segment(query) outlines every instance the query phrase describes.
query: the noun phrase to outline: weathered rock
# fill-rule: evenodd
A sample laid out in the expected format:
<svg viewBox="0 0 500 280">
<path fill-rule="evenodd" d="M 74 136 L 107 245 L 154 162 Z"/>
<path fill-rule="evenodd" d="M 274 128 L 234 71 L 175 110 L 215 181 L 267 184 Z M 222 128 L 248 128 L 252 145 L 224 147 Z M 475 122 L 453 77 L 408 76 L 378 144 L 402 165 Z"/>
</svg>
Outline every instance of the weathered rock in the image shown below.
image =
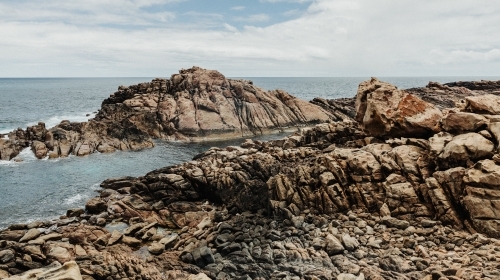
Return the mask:
<svg viewBox="0 0 500 280">
<path fill-rule="evenodd" d="M 430 104 L 388 83 L 382 82 L 373 77 L 370 81 L 363 82 L 359 86 L 356 98 L 356 120 L 361 123 L 364 129 L 374 136 L 410 137 L 415 136 L 419 137 L 432 134 L 439 131 L 439 121 L 442 116 L 441 111 Z"/>
<path fill-rule="evenodd" d="M 54 244 L 50 244 L 48 247 L 47 252 L 46 254 L 48 258 L 55 260 L 61 263 L 63 263 L 71 261 L 73 257 L 73 254 L 67 248 Z"/>
<path fill-rule="evenodd" d="M 121 242 L 131 247 L 137 247 L 141 245 L 141 241 L 135 238 L 127 236 L 123 236 L 121 239 Z"/>
<path fill-rule="evenodd" d="M 107 206 L 106 202 L 102 201 L 100 198 L 96 197 L 91 199 L 86 203 L 85 207 L 88 212 L 92 214 L 97 214 L 103 212 L 107 210 Z"/>
<path fill-rule="evenodd" d="M 475 160 L 487 158 L 493 156 L 494 145 L 491 141 L 476 133 L 468 133 L 454 136 L 450 142 L 446 144 L 442 153 L 438 157 L 445 166 L 452 167 L 462 165 L 469 160 Z"/>
<path fill-rule="evenodd" d="M 401 229 L 405 229 L 409 227 L 409 222 L 404 220 L 401 220 L 391 217 L 386 216 L 382 218 L 382 222 L 387 225 L 387 226 Z"/>
<path fill-rule="evenodd" d="M 483 95 L 467 97 L 466 100 L 466 109 L 474 113 L 491 114 L 496 115 L 500 114 L 500 97 L 496 95 L 488 94 Z"/>
<path fill-rule="evenodd" d="M 194 261 L 196 265 L 203 268 L 204 267 L 215 262 L 215 260 L 211 250 L 208 247 L 204 246 L 193 251 L 192 253 Z"/>
<path fill-rule="evenodd" d="M 34 228 L 29 230 L 28 231 L 19 241 L 20 242 L 25 242 L 38 238 L 41 234 L 41 233 L 38 229 Z"/>
<path fill-rule="evenodd" d="M 43 123 L 29 128 L 19 136 L 13 133 L 14 141 L 25 139 L 19 146 L 30 146 L 38 158 L 43 158 L 49 154 L 51 158 L 68 156 L 70 154 L 85 156 L 98 151 L 103 153 L 118 150 L 137 150 L 154 146 L 152 138 L 180 141 L 201 141 L 209 139 L 224 139 L 265 134 L 274 131 L 295 130 L 296 127 L 308 126 L 335 120 L 341 120 L 346 116 L 338 113 L 330 113 L 328 109 L 294 97 L 282 90 L 265 91 L 253 85 L 252 81 L 228 79 L 217 71 L 194 67 L 181 70 L 169 79 L 155 79 L 150 82 L 126 87 L 120 86 L 116 92 L 102 102 L 102 107 L 93 119 L 82 123 L 73 123 L 65 121 L 47 131 Z M 15 142 L 1 141 L 0 146 L 0 158 L 9 160 L 20 152 Z"/>
<path fill-rule="evenodd" d="M 73 261 L 62 264 L 55 262 L 48 266 L 43 268 L 31 270 L 18 275 L 15 275 L 5 279 L 9 280 L 24 280 L 39 279 L 62 280 L 83 280 L 79 268 L 75 261 Z"/>
<path fill-rule="evenodd" d="M 468 212 L 475 228 L 493 237 L 500 237 L 500 167 L 490 160 L 484 160 L 477 163 L 473 168 L 468 170 L 464 180 L 466 186 L 464 191 L 465 195 L 463 199 L 463 205 Z"/>
<path fill-rule="evenodd" d="M 341 242 L 334 236 L 330 234 L 328 234 L 325 239 L 326 243 L 325 250 L 326 251 L 328 255 L 332 255 L 340 253 L 342 253 L 344 250 L 345 249 Z"/>
<path fill-rule="evenodd" d="M 111 246 L 117 243 L 123 236 L 123 234 L 116 230 L 114 230 L 111 235 L 111 236 L 108 240 L 108 246 Z"/>
<path fill-rule="evenodd" d="M 4 251 L 0 251 L 0 263 L 5 264 L 3 263 L 7 263 L 11 261 L 15 258 L 14 252 L 11 250 L 2 250 Z"/>
<path fill-rule="evenodd" d="M 489 123 L 488 119 L 481 115 L 472 113 L 462 112 L 449 112 L 441 121 L 442 127 L 445 131 L 453 133 L 476 132 L 487 127 Z"/>
<path fill-rule="evenodd" d="M 148 246 L 148 251 L 153 254 L 155 255 L 159 255 L 159 254 L 163 253 L 164 249 L 165 249 L 165 245 L 162 244 L 157 242 L 153 242 L 152 244 Z"/>
</svg>

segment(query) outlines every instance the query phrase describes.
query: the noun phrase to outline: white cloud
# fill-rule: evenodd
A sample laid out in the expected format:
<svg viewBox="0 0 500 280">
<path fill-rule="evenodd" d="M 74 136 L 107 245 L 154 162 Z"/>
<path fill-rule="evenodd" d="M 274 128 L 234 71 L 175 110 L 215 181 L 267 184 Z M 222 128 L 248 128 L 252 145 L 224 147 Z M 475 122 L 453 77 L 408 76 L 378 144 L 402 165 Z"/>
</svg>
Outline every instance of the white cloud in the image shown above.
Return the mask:
<svg viewBox="0 0 500 280">
<path fill-rule="evenodd" d="M 274 3 L 281 2 L 298 3 L 302 3 L 313 2 L 313 0 L 260 0 L 260 2 L 267 2 Z"/>
<path fill-rule="evenodd" d="M 293 16 L 298 15 L 300 14 L 300 10 L 298 9 L 294 9 L 290 10 L 283 12 L 283 15 L 288 16 Z"/>
<path fill-rule="evenodd" d="M 225 29 L 231 32 L 238 32 L 238 29 L 235 27 L 227 23 L 224 23 L 224 25 Z"/>
<path fill-rule="evenodd" d="M 240 11 L 245 10 L 246 7 L 244 6 L 235 6 L 231 7 L 231 11 L 232 10 Z"/>
<path fill-rule="evenodd" d="M 246 16 L 238 17 L 236 17 L 232 18 L 236 21 L 253 22 L 263 22 L 268 21 L 270 20 L 270 16 L 267 14 L 261 13 L 259 14 L 254 14 Z"/>
<path fill-rule="evenodd" d="M 494 34 L 500 34 L 500 3 L 483 0 L 470 1 L 426 0 L 415 2 L 395 0 L 355 0 L 345 1 L 317 0 L 310 3 L 306 11 L 284 22 L 270 24 L 273 14 L 255 14 L 237 17 L 192 12 L 178 15 L 173 11 L 154 12 L 154 6 L 166 2 L 157 0 L 120 1 L 116 0 L 90 0 L 84 4 L 68 1 L 45 0 L 42 4 L 27 2 L 12 4 L 0 3 L 0 76 L 167 76 L 179 69 L 196 65 L 219 70 L 229 76 L 390 76 L 415 75 L 500 75 L 500 37 Z M 177 21 L 189 15 L 187 23 Z M 238 23 L 247 25 L 242 29 Z"/>
</svg>

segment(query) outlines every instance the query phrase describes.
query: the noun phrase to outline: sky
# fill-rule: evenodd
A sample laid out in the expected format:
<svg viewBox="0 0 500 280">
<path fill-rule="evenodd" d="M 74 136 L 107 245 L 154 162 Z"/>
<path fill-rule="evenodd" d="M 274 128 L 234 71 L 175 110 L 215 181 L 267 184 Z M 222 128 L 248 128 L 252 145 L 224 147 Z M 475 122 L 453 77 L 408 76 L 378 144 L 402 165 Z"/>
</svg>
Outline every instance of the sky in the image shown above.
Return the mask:
<svg viewBox="0 0 500 280">
<path fill-rule="evenodd" d="M 229 77 L 308 77 L 425 76 L 500 76 L 500 1 L 482 0 L 467 1 L 461 0 L 347 0 L 94 0 L 78 1 L 56 0 L 0 0 L 0 77 L 168 77 L 180 69 L 195 66 L 217 70 Z"/>
</svg>

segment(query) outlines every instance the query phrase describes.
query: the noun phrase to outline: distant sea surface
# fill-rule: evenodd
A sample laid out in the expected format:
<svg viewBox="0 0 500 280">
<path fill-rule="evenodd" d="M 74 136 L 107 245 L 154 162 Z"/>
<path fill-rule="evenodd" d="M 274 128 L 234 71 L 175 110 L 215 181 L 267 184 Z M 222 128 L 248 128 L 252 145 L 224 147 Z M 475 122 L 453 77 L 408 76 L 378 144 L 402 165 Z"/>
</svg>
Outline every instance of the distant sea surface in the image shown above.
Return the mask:
<svg viewBox="0 0 500 280">
<path fill-rule="evenodd" d="M 71 156 L 63 159 L 49 160 L 36 160 L 29 150 L 24 150 L 19 156 L 23 162 L 0 161 L 0 229 L 14 223 L 24 223 L 35 220 L 56 218 L 64 214 L 68 208 L 83 207 L 87 199 L 97 195 L 100 182 L 108 178 L 126 176 L 139 176 L 158 168 L 183 162 L 213 146 L 239 145 L 243 140 L 237 140 L 187 144 L 158 142 L 155 148 L 132 152 L 118 152 L 110 154 L 93 154 L 83 158 Z M 0 78 L 0 134 L 9 132 L 19 127 L 24 129 L 41 121 L 49 128 L 54 126 L 63 120 L 78 121 L 85 121 L 93 116 L 100 107 L 102 101 L 117 90 L 119 85 L 129 85 L 151 81 L 152 78 Z M 316 97 L 329 99 L 355 96 L 358 84 L 369 77 L 335 78 L 275 78 L 249 77 L 241 79 L 252 80 L 255 85 L 268 90 L 275 89 L 282 89 L 302 99 L 311 100 Z M 391 82 L 401 88 L 422 87 L 430 81 L 445 82 L 479 80 L 499 80 L 500 77 L 387 77 L 380 80 Z M 286 134 L 276 134 L 257 138 L 263 140 L 282 138 Z"/>
</svg>

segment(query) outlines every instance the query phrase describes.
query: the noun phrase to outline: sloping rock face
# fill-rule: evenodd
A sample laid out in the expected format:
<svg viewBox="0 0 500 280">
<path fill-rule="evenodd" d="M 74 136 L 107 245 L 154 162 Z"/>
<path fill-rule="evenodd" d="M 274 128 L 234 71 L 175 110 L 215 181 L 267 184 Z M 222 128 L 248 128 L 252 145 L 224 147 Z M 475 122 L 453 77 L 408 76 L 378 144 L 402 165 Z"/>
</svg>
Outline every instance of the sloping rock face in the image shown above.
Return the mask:
<svg viewBox="0 0 500 280">
<path fill-rule="evenodd" d="M 222 74 L 216 71 L 193 67 L 174 75 L 169 79 L 155 79 L 151 82 L 126 87 L 120 86 L 118 90 L 102 103 L 102 107 L 93 119 L 83 123 L 62 122 L 54 128 L 47 129 L 43 123 L 30 127 L 25 131 L 19 129 L 9 134 L 9 140 L 0 139 L 0 159 L 9 160 L 16 156 L 22 148 L 30 146 L 37 158 L 50 158 L 65 157 L 71 154 L 79 156 L 83 156 L 96 152 L 112 152 L 116 150 L 135 150 L 153 147 L 153 138 L 175 141 L 197 141 L 232 138 L 265 134 L 274 131 L 294 130 L 298 127 L 309 126 L 329 121 L 340 120 L 346 116 L 330 113 L 321 107 L 294 97 L 281 90 L 265 91 L 253 85 L 251 81 L 226 79 Z"/>
<path fill-rule="evenodd" d="M 332 115 L 314 105 L 296 98 L 281 90 L 265 91 L 254 86 L 251 81 L 226 79 L 222 74 L 214 70 L 209 70 L 193 67 L 172 76 L 170 80 L 156 79 L 151 82 L 125 88 L 123 87 L 109 98 L 103 101 L 103 105 L 107 109 L 96 116 L 96 120 L 110 119 L 115 123 L 121 123 L 126 119 L 132 122 L 138 129 L 158 138 L 176 140 L 183 140 L 187 138 L 215 138 L 238 137 L 262 134 L 270 130 L 281 130 L 291 126 L 297 126 L 315 124 L 332 120 Z M 132 111 L 135 118 L 128 116 L 123 116 L 121 106 L 125 106 Z"/>
</svg>

